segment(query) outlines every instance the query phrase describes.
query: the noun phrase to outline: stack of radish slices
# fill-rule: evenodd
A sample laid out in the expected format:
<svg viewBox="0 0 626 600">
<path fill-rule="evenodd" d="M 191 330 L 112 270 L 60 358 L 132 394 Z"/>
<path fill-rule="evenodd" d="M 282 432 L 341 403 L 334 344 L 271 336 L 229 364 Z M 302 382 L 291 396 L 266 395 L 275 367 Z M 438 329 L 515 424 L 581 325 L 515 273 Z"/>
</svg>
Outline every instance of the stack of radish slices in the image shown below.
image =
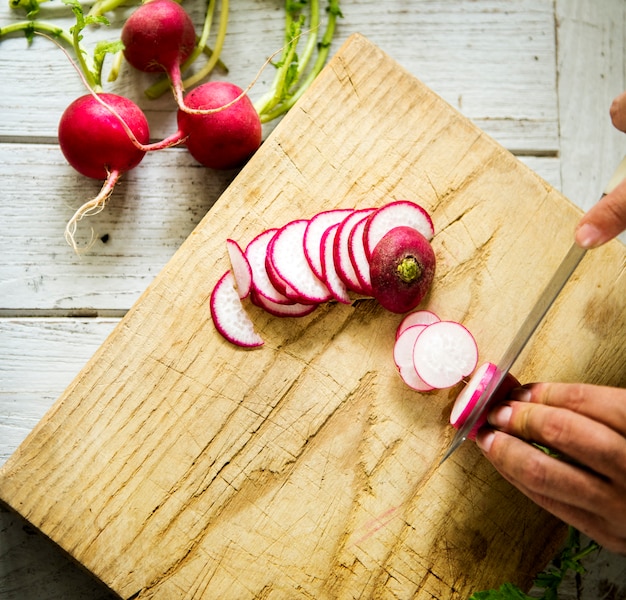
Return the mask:
<svg viewBox="0 0 626 600">
<path fill-rule="evenodd" d="M 227 240 L 231 269 L 222 275 L 212 292 L 210 303 L 211 314 L 217 330 L 229 341 L 241 347 L 253 348 L 264 344 L 241 301 L 246 299 L 273 315 L 280 317 L 308 316 L 320 303 L 331 301 L 350 304 L 355 293 L 359 297 L 373 297 L 389 310 L 403 313 L 416 307 L 428 291 L 434 277 L 435 259 L 430 243 L 434 233 L 433 221 L 427 211 L 419 205 L 409 200 L 397 200 L 376 208 L 326 210 L 308 219 L 296 219 L 279 228 L 268 229 L 260 233 L 243 249 L 232 239 Z M 396 271 L 396 263 L 401 263 L 403 280 L 394 281 L 385 275 Z M 377 276 L 372 282 L 371 273 Z"/>
<path fill-rule="evenodd" d="M 435 313 L 427 310 L 419 310 L 406 315 L 397 328 L 393 354 L 394 360 L 403 381 L 412 389 L 422 392 L 452 387 L 475 370 L 478 359 L 478 349 L 475 339 L 468 329 L 458 322 L 440 319 Z"/>
</svg>

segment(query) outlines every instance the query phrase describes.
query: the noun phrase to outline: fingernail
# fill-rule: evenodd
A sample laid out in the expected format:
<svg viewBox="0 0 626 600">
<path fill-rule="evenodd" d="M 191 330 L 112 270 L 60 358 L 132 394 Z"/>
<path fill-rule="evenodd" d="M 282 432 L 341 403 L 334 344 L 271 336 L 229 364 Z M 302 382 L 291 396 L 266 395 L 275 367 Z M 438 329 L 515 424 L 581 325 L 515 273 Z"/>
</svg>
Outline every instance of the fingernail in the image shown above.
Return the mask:
<svg viewBox="0 0 626 600">
<path fill-rule="evenodd" d="M 531 391 L 526 388 L 515 388 L 510 392 L 509 397 L 513 400 L 521 402 L 530 402 L 531 398 Z"/>
<path fill-rule="evenodd" d="M 483 452 L 488 453 L 492 445 L 495 434 L 493 430 L 488 429 L 484 429 L 479 431 L 476 438 L 476 442 L 478 446 Z"/>
<path fill-rule="evenodd" d="M 585 223 L 578 227 L 575 234 L 576 243 L 583 248 L 589 249 L 600 245 L 602 233 L 597 227 L 589 223 Z"/>
<path fill-rule="evenodd" d="M 506 427 L 508 425 L 512 412 L 511 406 L 507 405 L 502 405 L 493 410 L 490 414 L 488 419 L 490 424 L 500 428 Z"/>
</svg>

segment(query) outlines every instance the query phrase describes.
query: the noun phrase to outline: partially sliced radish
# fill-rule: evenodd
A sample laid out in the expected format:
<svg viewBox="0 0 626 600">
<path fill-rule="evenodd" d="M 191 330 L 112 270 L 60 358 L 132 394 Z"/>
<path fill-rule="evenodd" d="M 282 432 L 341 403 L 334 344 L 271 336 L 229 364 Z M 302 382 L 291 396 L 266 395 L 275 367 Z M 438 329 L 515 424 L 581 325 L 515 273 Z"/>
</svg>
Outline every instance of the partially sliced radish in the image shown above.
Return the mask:
<svg viewBox="0 0 626 600">
<path fill-rule="evenodd" d="M 478 350 L 476 342 L 469 330 L 459 323 L 452 321 L 438 321 L 424 328 L 417 338 L 415 343 L 413 355 L 414 364 L 418 375 L 428 384 L 436 388 L 446 388 L 455 385 L 475 370 L 478 358 Z"/>
<path fill-rule="evenodd" d="M 348 249 L 349 255 L 355 274 L 364 294 L 368 295 L 372 295 L 372 290 L 370 272 L 370 264 L 365 251 L 363 236 L 367 217 L 363 217 L 353 228 L 349 235 L 348 244 Z"/>
<path fill-rule="evenodd" d="M 427 310 L 416 310 L 406 315 L 399 324 L 396 331 L 396 338 L 408 327 L 414 325 L 428 325 L 440 321 L 440 319 L 434 312 Z"/>
<path fill-rule="evenodd" d="M 350 304 L 351 300 L 348 290 L 345 284 L 341 279 L 336 271 L 333 254 L 334 254 L 334 243 L 339 225 L 338 223 L 328 228 L 323 234 L 320 243 L 321 247 L 322 269 L 322 277 L 332 295 L 336 300 L 345 304 Z"/>
<path fill-rule="evenodd" d="M 350 258 L 349 243 L 350 234 L 354 226 L 363 218 L 373 213 L 377 209 L 371 208 L 356 210 L 345 218 L 340 224 L 336 235 L 333 254 L 336 269 L 339 276 L 349 290 L 361 294 L 367 294 L 357 276 L 354 267 Z"/>
<path fill-rule="evenodd" d="M 366 255 L 369 258 L 377 244 L 385 234 L 395 227 L 402 226 L 412 227 L 418 231 L 429 241 L 434 237 L 434 225 L 428 212 L 418 204 L 408 200 L 398 200 L 384 205 L 376 210 L 369 218 L 364 228 L 364 244 Z"/>
<path fill-rule="evenodd" d="M 252 273 L 252 288 L 259 294 L 276 303 L 284 303 L 286 304 L 291 302 L 273 283 L 270 279 L 266 267 L 267 248 L 270 242 L 279 229 L 269 229 L 264 231 L 252 240 L 246 248 L 245 255 L 251 267 Z"/>
<path fill-rule="evenodd" d="M 354 211 L 349 208 L 347 209 L 332 209 L 318 213 L 311 218 L 308 223 L 304 235 L 304 248 L 306 257 L 309 262 L 311 268 L 317 277 L 323 280 L 323 276 L 321 250 L 321 245 L 322 237 L 327 229 L 332 226 L 341 222 L 347 216 Z"/>
<path fill-rule="evenodd" d="M 298 219 L 285 224 L 273 237 L 267 249 L 267 259 L 271 264 L 276 274 L 286 285 L 285 295 L 293 300 L 305 303 L 309 302 L 318 303 L 329 301 L 332 297 L 325 283 L 318 278 L 310 267 L 304 251 L 304 235 L 308 223 L 307 219 Z"/>
<path fill-rule="evenodd" d="M 235 285 L 235 281 L 232 271 L 228 270 L 220 279 L 213 290 L 210 299 L 210 310 L 215 327 L 225 339 L 241 347 L 257 347 L 263 345 L 264 341 L 259 334 L 255 331 L 253 323 L 244 308 Z"/>
<path fill-rule="evenodd" d="M 417 373 L 414 365 L 413 356 L 413 352 L 416 340 L 420 333 L 425 329 L 426 325 L 413 325 L 406 328 L 403 332 L 396 340 L 393 353 L 394 361 L 401 377 L 404 383 L 413 389 L 423 392 L 432 391 L 433 387 L 425 383 Z"/>
<path fill-rule="evenodd" d="M 500 376 L 497 366 L 490 362 L 486 362 L 479 367 L 457 397 L 450 416 L 450 422 L 457 430 L 466 422 L 487 387 L 493 378 Z M 512 389 L 520 385 L 519 381 L 508 372 L 490 400 L 489 406 L 493 405 L 505 398 Z M 479 419 L 468 434 L 468 439 L 475 439 L 478 430 L 487 423 L 488 410 L 484 410 Z"/>
<path fill-rule="evenodd" d="M 231 239 L 226 239 L 226 245 L 236 286 L 240 298 L 245 299 L 250 293 L 252 286 L 252 269 L 250 264 L 243 251 L 237 242 Z"/>
<path fill-rule="evenodd" d="M 282 317 L 302 317 L 311 313 L 317 308 L 318 304 L 303 304 L 294 302 L 289 304 L 277 303 L 253 291 L 250 297 L 252 303 L 258 306 L 273 316 Z"/>
</svg>

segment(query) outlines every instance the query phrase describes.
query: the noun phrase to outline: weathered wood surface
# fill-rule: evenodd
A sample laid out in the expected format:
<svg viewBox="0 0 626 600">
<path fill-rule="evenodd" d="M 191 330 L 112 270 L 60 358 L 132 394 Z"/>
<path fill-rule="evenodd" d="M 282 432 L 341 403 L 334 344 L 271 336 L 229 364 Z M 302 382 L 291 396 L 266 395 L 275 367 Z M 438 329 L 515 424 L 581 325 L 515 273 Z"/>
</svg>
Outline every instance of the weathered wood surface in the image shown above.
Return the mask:
<svg viewBox="0 0 626 600">
<path fill-rule="evenodd" d="M 554 550 L 560 525 L 503 482 L 469 445 L 441 467 L 436 466 L 452 435 L 446 421 L 454 391 L 421 396 L 404 389 L 389 358 L 397 319 L 366 300 L 352 307 L 324 306 L 307 319 L 289 323 L 252 311 L 267 342 L 260 352 L 243 352 L 223 342 L 210 323 L 206 302 L 218 274 L 227 267 L 223 244 L 226 235 L 247 242 L 261 229 L 329 207 L 377 205 L 392 197 L 418 197 L 434 215 L 439 276 L 428 305 L 445 317 L 463 320 L 476 335 L 484 358 L 497 356 L 569 245 L 579 211 L 560 194 L 366 40 L 352 37 L 301 103 L 282 122 L 63 395 L 0 472 L 0 496 L 122 597 L 252 597 L 272 593 L 288 597 L 373 597 L 462 598 L 475 589 L 509 580 L 526 582 Z M 579 378 L 622 386 L 623 335 L 606 336 L 606 321 L 626 332 L 626 309 L 623 288 L 624 247 L 617 241 L 587 257 L 573 283 L 565 291 L 517 368 L 521 378 Z M 571 342 L 571 323 L 576 323 L 577 355 L 564 355 L 559 348 Z"/>
</svg>

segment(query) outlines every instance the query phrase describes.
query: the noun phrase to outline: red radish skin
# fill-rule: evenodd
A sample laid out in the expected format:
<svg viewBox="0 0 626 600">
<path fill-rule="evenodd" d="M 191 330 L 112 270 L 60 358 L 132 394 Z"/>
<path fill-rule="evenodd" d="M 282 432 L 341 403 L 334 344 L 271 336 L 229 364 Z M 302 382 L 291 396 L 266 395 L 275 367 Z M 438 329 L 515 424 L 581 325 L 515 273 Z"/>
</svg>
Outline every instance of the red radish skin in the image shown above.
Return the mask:
<svg viewBox="0 0 626 600">
<path fill-rule="evenodd" d="M 348 240 L 348 252 L 356 277 L 359 282 L 362 293 L 369 296 L 373 295 L 370 272 L 370 262 L 367 256 L 363 242 L 363 232 L 368 218 L 364 218 L 355 225 L 350 233 Z"/>
<path fill-rule="evenodd" d="M 428 325 L 412 325 L 405 328 L 394 344 L 393 356 L 395 364 L 404 383 L 416 391 L 425 392 L 433 390 L 433 386 L 426 384 L 418 374 L 415 368 L 413 358 L 413 351 L 417 338 Z"/>
<path fill-rule="evenodd" d="M 124 45 L 124 57 L 135 68 L 144 72 L 165 72 L 170 80 L 179 105 L 184 104 L 180 66 L 193 52 L 196 42 L 196 36 L 193 21 L 183 7 L 175 0 L 149 0 L 134 11 L 125 22 L 121 32 L 121 39 Z"/>
<path fill-rule="evenodd" d="M 237 290 L 241 299 L 247 298 L 251 291 L 252 287 L 252 269 L 250 264 L 243 251 L 237 242 L 231 239 L 227 239 L 226 244 L 232 270 L 236 285 Z"/>
<path fill-rule="evenodd" d="M 348 289 L 356 293 L 367 295 L 367 292 L 363 288 L 357 276 L 350 257 L 349 241 L 351 232 L 358 222 L 365 217 L 374 212 L 373 208 L 362 209 L 356 210 L 345 218 L 340 224 L 336 236 L 333 251 L 333 256 L 337 273 Z"/>
<path fill-rule="evenodd" d="M 104 183 L 99 194 L 93 199 L 83 204 L 75 213 L 67 224 L 65 236 L 69 244 L 78 252 L 78 246 L 75 239 L 77 223 L 85 216 L 99 212 L 105 207 L 108 198 L 121 175 L 137 166 L 145 155 L 145 149 L 139 149 L 135 143 L 146 144 L 149 140 L 149 127 L 146 117 L 138 106 L 127 98 L 115 94 L 103 93 L 96 97 L 90 93 L 73 101 L 66 109 L 60 119 L 58 130 L 59 146 L 68 163 L 81 174 L 94 179 L 103 179 Z M 120 119 L 122 119 L 136 140 L 131 139 Z M 112 113 L 98 98 L 113 109 L 117 114 Z"/>
<path fill-rule="evenodd" d="M 262 140 L 262 125 L 258 114 L 248 96 L 244 94 L 240 99 L 222 110 L 207 114 L 192 114 L 179 109 L 177 116 L 180 139 L 185 138 L 186 146 L 193 157 L 202 165 L 217 170 L 227 170 L 242 166 L 259 148 Z M 192 109 L 216 109 L 226 105 L 242 94 L 243 90 L 232 83 L 217 81 L 213 81 L 198 86 L 186 95 L 184 101 L 186 106 Z"/>
<path fill-rule="evenodd" d="M 234 277 L 231 271 L 227 271 L 220 279 L 213 290 L 210 299 L 210 311 L 215 326 L 219 333 L 227 340 L 241 347 L 252 348 L 261 346 L 264 342 L 261 336 L 255 331 L 253 323 L 244 308 L 235 285 Z"/>
<path fill-rule="evenodd" d="M 475 370 L 478 358 L 478 350 L 476 342 L 469 330 L 459 323 L 452 321 L 446 321 L 442 320 L 425 327 L 416 339 L 413 351 L 413 357 L 415 369 L 420 378 L 427 384 L 437 389 L 452 387 Z"/>
<path fill-rule="evenodd" d="M 440 319 L 434 312 L 427 310 L 417 310 L 406 315 L 399 324 L 396 331 L 396 337 L 397 339 L 407 327 L 414 325 L 428 325 L 440 321 Z"/>
<path fill-rule="evenodd" d="M 336 270 L 333 257 L 334 243 L 339 225 L 338 223 L 326 230 L 322 236 L 320 243 L 321 247 L 322 269 L 322 278 L 334 298 L 338 301 L 345 304 L 351 304 L 351 299 L 348 290 L 344 283 L 339 276 Z"/>
<path fill-rule="evenodd" d="M 321 247 L 322 237 L 327 229 L 332 226 L 341 222 L 346 217 L 353 212 L 353 209 L 332 209 L 315 214 L 310 220 L 305 231 L 304 240 L 305 254 L 313 271 L 319 279 L 323 279 Z"/>
<path fill-rule="evenodd" d="M 398 200 L 384 205 L 375 211 L 369 218 L 365 226 L 364 234 L 364 244 L 366 255 L 370 259 L 376 245 L 390 230 L 398 226 L 407 226 L 412 227 L 418 231 L 429 241 L 434 237 L 434 225 L 428 212 L 421 206 L 408 200 Z"/>
<path fill-rule="evenodd" d="M 315 304 L 303 304 L 294 302 L 287 304 L 274 302 L 260 294 L 256 293 L 253 291 L 250 297 L 253 304 L 261 308 L 270 314 L 277 317 L 303 317 L 309 315 L 319 306 Z"/>
<path fill-rule="evenodd" d="M 452 426 L 458 429 L 462 427 L 470 415 L 490 381 L 495 377 L 499 377 L 497 365 L 487 361 L 476 370 L 469 381 L 459 394 L 453 406 L 450 417 L 450 422 Z M 490 401 L 490 406 L 495 405 L 504 400 L 513 389 L 520 386 L 520 383 L 512 374 L 508 373 L 496 390 Z M 489 410 L 485 410 L 468 435 L 468 439 L 474 440 L 479 429 L 486 424 Z"/>
<path fill-rule="evenodd" d="M 434 278 L 436 261 L 434 252 L 429 242 L 419 231 L 407 226 L 400 226 L 392 229 L 385 234 L 374 249 L 370 261 L 370 278 L 373 297 L 387 310 L 397 313 L 405 313 L 417 307 L 427 294 Z"/>
</svg>

